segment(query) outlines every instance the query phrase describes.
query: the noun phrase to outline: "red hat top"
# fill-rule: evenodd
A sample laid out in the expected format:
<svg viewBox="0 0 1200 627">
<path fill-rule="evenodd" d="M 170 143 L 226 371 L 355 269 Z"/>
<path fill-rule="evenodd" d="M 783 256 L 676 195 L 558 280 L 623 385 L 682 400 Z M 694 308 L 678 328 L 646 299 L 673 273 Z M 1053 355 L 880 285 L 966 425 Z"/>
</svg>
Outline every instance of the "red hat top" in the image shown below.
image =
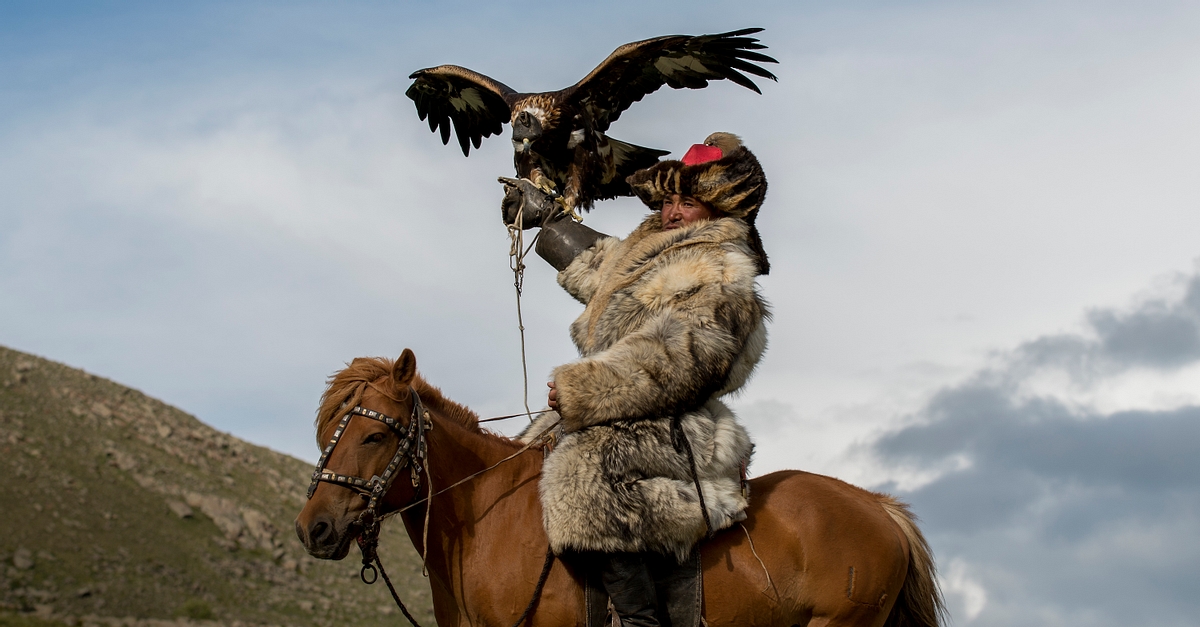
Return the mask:
<svg viewBox="0 0 1200 627">
<path fill-rule="evenodd" d="M 720 148 L 703 144 L 694 144 L 680 160 L 686 165 L 693 166 L 718 160 L 722 158 L 723 154 Z"/>
</svg>

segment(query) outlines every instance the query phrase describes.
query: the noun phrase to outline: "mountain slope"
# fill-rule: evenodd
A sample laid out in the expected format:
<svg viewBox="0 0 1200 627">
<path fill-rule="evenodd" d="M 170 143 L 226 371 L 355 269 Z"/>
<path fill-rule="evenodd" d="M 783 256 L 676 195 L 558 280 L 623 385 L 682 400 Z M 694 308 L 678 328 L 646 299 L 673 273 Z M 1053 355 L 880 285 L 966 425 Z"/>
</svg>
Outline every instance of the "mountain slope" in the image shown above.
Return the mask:
<svg viewBox="0 0 1200 627">
<path fill-rule="evenodd" d="M 311 465 L 219 432 L 178 409 L 109 380 L 0 346 L 0 580 L 0 625 L 21 624 L 18 613 L 37 610 L 39 616 L 71 624 L 112 623 L 103 617 L 135 619 L 191 618 L 244 623 L 300 625 L 391 625 L 401 618 L 383 585 L 361 585 L 355 555 L 335 564 L 308 558 L 292 531 L 294 518 L 303 505 Z M 400 524 L 385 525 L 380 554 L 404 600 L 422 623 L 433 624 L 427 582 L 421 577 L 419 560 Z"/>
</svg>

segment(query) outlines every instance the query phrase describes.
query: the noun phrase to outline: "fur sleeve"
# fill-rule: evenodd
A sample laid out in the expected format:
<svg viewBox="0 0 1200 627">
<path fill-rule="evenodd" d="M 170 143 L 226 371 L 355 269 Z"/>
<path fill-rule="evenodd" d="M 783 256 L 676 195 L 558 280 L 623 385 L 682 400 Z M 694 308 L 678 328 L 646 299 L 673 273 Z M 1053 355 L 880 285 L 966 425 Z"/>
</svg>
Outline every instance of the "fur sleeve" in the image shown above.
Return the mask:
<svg viewBox="0 0 1200 627">
<path fill-rule="evenodd" d="M 598 353 L 554 370 L 559 411 L 569 431 L 615 420 L 672 416 L 697 408 L 724 387 L 736 362 L 767 314 L 756 292 L 753 260 L 737 252 L 724 256 L 734 258 L 733 268 L 727 263 L 709 264 L 707 271 L 715 270 L 722 279 L 677 292 L 653 294 L 670 300 L 636 330 Z"/>
<path fill-rule="evenodd" d="M 558 282 L 568 293 L 581 302 L 586 304 L 596 292 L 600 279 L 599 270 L 610 252 L 621 242 L 620 238 L 608 237 L 598 241 L 589 248 L 581 253 L 563 270 L 558 273 L 557 278 Z"/>
</svg>

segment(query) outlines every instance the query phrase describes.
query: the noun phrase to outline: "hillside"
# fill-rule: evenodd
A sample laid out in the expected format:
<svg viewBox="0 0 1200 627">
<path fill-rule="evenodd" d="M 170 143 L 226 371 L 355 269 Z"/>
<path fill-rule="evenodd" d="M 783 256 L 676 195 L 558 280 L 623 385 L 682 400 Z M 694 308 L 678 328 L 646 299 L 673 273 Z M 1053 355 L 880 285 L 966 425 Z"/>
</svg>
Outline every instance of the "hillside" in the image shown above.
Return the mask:
<svg viewBox="0 0 1200 627">
<path fill-rule="evenodd" d="M 0 625 L 155 625 L 164 619 L 203 620 L 209 624 L 338 625 L 392 625 L 403 621 L 382 583 L 369 587 L 359 582 L 356 550 L 344 562 L 325 562 L 308 557 L 294 534 L 294 518 L 303 505 L 311 466 L 306 462 L 253 445 L 213 429 L 178 409 L 111 381 L 34 356 L 0 347 L 0 536 Z M 427 581 L 421 577 L 419 560 L 399 522 L 385 525 L 380 553 L 401 594 L 422 624 L 433 625 Z"/>
</svg>

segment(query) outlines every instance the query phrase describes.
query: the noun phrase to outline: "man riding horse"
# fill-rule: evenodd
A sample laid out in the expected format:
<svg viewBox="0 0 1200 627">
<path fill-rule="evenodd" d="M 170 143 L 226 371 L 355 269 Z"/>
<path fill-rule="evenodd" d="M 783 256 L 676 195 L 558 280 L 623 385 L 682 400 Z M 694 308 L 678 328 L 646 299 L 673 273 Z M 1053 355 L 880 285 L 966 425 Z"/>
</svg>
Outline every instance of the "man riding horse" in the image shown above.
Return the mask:
<svg viewBox="0 0 1200 627">
<path fill-rule="evenodd" d="M 564 215 L 552 198 L 526 179 L 510 185 L 502 206 L 505 224 L 513 224 L 520 214 L 522 228 L 542 227 L 535 250 L 558 271 L 558 284 L 587 307 L 569 330 L 582 358 L 554 369 L 548 399 L 551 409 L 526 431 L 536 435 L 561 418 L 561 437 L 544 464 L 540 484 L 543 520 L 552 550 L 578 568 L 598 576 L 624 626 L 653 626 L 666 622 L 660 613 L 679 593 L 698 604 L 698 541 L 745 518 L 747 498 L 742 481 L 753 448 L 748 435 L 720 398 L 741 388 L 765 351 L 768 307 L 758 293 L 756 277 L 770 268 L 754 223 L 766 193 L 767 181 L 758 160 L 734 135 L 716 132 L 678 161 L 663 161 L 628 177 L 633 191 L 653 212 L 624 240 L 603 235 Z"/>
</svg>

